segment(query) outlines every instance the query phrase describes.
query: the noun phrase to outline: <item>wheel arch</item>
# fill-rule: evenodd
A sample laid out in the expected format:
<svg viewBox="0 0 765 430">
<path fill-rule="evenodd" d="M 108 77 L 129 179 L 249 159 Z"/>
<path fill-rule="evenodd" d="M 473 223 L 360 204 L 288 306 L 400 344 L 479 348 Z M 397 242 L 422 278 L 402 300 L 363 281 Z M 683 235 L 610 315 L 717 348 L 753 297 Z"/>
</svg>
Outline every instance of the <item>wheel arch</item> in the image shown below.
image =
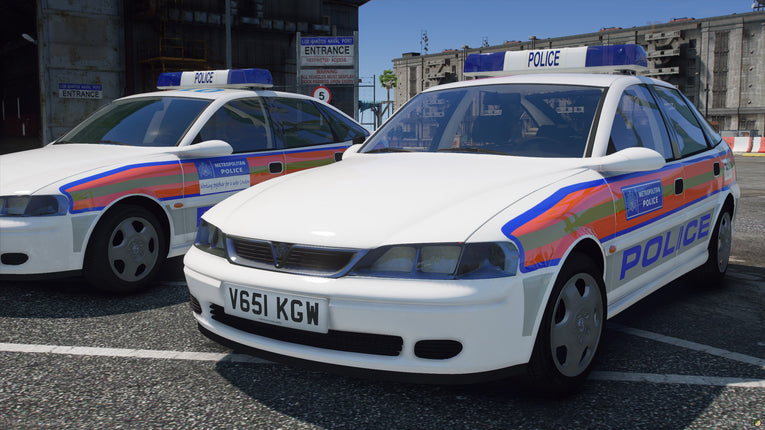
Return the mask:
<svg viewBox="0 0 765 430">
<path fill-rule="evenodd" d="M 590 236 L 586 236 L 581 238 L 569 251 L 562 260 L 556 278 L 572 255 L 584 255 L 594 263 L 600 277 L 600 282 L 601 291 L 604 301 L 603 305 L 605 314 L 607 315 L 608 309 L 608 304 L 606 282 L 606 258 L 599 241 L 595 238 Z"/>
<path fill-rule="evenodd" d="M 722 207 L 721 211 L 729 210 L 731 214 L 731 217 L 734 218 L 735 214 L 736 205 L 735 204 L 735 199 L 732 193 L 728 193 Z M 718 216 L 719 218 L 719 213 Z"/>
<path fill-rule="evenodd" d="M 599 243 L 595 238 L 587 236 L 580 239 L 570 250 L 564 257 L 562 260 L 561 269 L 571 255 L 578 254 L 582 254 L 588 257 L 595 263 L 601 277 L 605 282 L 605 256 Z"/>
<path fill-rule="evenodd" d="M 145 195 L 132 195 L 123 198 L 114 202 L 106 209 L 102 212 L 98 219 L 93 225 L 90 230 L 84 254 L 85 261 L 87 258 L 87 254 L 91 251 L 94 238 L 94 233 L 104 218 L 109 214 L 118 210 L 123 207 L 131 205 L 141 207 L 152 213 L 161 224 L 163 236 L 168 247 L 165 254 L 169 253 L 169 246 L 172 233 L 171 229 L 172 227 L 168 215 L 159 202 L 155 199 Z"/>
</svg>

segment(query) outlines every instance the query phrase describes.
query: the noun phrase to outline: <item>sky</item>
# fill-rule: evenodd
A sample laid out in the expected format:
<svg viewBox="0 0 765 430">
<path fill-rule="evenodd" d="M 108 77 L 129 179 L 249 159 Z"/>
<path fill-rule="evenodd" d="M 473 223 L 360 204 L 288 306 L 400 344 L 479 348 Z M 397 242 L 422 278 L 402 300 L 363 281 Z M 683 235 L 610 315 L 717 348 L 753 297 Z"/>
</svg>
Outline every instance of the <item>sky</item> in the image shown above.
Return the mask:
<svg viewBox="0 0 765 430">
<path fill-rule="evenodd" d="M 752 12 L 752 0 L 578 0 L 371 0 L 359 8 L 359 75 L 365 83 L 370 83 L 373 75 L 379 76 L 385 69 L 393 69 L 393 60 L 408 52 L 421 52 L 421 33 L 427 31 L 429 53 L 438 53 L 448 49 L 460 49 L 464 44 L 474 48 L 481 46 L 485 40 L 492 46 L 515 40 L 528 41 L 532 35 L 542 39 L 598 32 L 601 28 L 610 27 L 627 28 L 666 23 L 675 18 L 704 18 Z M 376 100 L 385 100 L 385 91 L 376 80 Z M 360 91 L 361 100 L 371 100 L 371 95 Z"/>
</svg>

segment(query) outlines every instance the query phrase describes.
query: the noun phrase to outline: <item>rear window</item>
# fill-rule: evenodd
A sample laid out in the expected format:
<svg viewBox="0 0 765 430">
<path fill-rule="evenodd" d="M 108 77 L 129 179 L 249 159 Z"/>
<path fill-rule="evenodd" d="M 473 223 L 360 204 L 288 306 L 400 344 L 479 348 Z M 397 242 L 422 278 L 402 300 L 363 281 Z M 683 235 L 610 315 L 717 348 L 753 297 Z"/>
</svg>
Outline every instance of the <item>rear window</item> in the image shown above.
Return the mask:
<svg viewBox="0 0 765 430">
<path fill-rule="evenodd" d="M 674 130 L 677 139 L 677 143 L 681 156 L 688 156 L 708 149 L 707 141 L 698 120 L 683 98 L 677 90 L 654 86 L 662 109 L 668 117 L 671 126 Z"/>
<path fill-rule="evenodd" d="M 338 141 L 343 142 L 351 141 L 355 138 L 368 136 L 369 132 L 364 128 L 349 118 L 341 114 L 330 108 L 321 105 L 317 105 L 329 120 L 332 128 Z"/>
<path fill-rule="evenodd" d="M 308 100 L 288 98 L 270 98 L 269 100 L 272 117 L 281 129 L 283 141 L 285 148 L 294 148 L 325 144 L 335 142 L 335 138 L 329 123 L 314 104 Z"/>
</svg>

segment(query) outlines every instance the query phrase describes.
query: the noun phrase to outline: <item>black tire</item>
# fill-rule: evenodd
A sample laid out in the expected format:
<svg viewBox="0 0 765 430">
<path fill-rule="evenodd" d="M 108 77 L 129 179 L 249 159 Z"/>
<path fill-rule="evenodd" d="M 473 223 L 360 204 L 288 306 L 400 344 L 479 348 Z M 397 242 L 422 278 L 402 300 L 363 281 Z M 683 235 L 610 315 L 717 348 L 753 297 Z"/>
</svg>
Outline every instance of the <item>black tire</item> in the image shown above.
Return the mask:
<svg viewBox="0 0 765 430">
<path fill-rule="evenodd" d="M 605 326 L 605 287 L 597 266 L 591 259 L 583 255 L 573 254 L 565 263 L 557 278 L 545 309 L 530 361 L 527 367 L 527 383 L 532 390 L 540 394 L 551 397 L 561 397 L 569 395 L 579 390 L 587 378 L 597 357 Z"/>
<path fill-rule="evenodd" d="M 167 255 L 167 241 L 161 224 L 153 214 L 143 207 L 132 205 L 124 205 L 110 210 L 99 222 L 94 231 L 87 250 L 84 265 L 84 275 L 94 289 L 112 293 L 124 294 L 136 292 L 146 288 L 158 272 Z"/>
<path fill-rule="evenodd" d="M 698 280 L 706 286 L 718 287 L 722 286 L 722 282 L 727 271 L 730 257 L 733 228 L 731 210 L 725 206 L 718 218 L 712 233 L 708 247 L 708 258 L 704 265 L 700 266 L 696 273 Z"/>
</svg>

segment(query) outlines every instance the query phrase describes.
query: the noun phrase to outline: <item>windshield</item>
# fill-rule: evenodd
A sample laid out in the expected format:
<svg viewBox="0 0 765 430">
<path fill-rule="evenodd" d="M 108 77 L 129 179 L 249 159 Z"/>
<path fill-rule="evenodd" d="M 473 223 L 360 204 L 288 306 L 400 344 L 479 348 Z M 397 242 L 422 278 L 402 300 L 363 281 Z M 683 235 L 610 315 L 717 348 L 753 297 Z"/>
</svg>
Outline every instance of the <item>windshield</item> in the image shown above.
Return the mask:
<svg viewBox="0 0 765 430">
<path fill-rule="evenodd" d="M 147 97 L 136 99 L 124 100 L 113 102 L 97 112 L 59 139 L 56 143 L 112 144 L 134 146 L 168 147 L 176 145 L 200 112 L 212 101 L 197 99 L 162 97 Z"/>
<path fill-rule="evenodd" d="M 365 144 L 361 151 L 370 153 L 391 152 L 462 152 L 539 157 L 583 157 L 595 114 L 604 91 L 600 88 L 577 86 L 537 84 L 504 84 L 449 89 L 420 94 L 408 103 Z"/>
</svg>

